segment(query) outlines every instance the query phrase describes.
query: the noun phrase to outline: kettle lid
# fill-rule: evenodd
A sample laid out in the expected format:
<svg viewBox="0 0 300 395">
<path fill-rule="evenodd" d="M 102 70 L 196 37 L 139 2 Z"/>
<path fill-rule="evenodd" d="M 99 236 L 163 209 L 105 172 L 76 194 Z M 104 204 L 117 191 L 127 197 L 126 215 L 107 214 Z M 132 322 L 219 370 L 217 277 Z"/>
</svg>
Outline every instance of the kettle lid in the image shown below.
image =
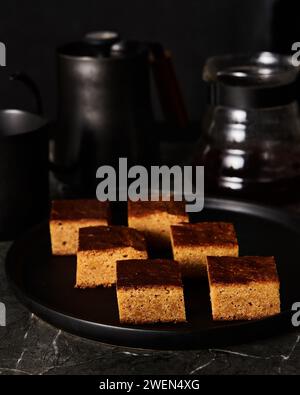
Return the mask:
<svg viewBox="0 0 300 395">
<path fill-rule="evenodd" d="M 101 46 L 108 47 L 112 46 L 114 44 L 119 41 L 120 41 L 120 34 L 114 31 L 91 31 L 93 32 L 86 33 L 84 37 L 84 41 L 87 43 L 101 47 Z"/>
<path fill-rule="evenodd" d="M 59 55 L 64 57 L 83 58 L 116 58 L 139 55 L 140 54 L 145 54 L 147 50 L 146 46 L 137 41 L 129 40 L 122 40 L 120 34 L 114 31 L 94 31 L 86 34 L 81 41 L 71 42 L 61 46 L 58 50 Z"/>
</svg>

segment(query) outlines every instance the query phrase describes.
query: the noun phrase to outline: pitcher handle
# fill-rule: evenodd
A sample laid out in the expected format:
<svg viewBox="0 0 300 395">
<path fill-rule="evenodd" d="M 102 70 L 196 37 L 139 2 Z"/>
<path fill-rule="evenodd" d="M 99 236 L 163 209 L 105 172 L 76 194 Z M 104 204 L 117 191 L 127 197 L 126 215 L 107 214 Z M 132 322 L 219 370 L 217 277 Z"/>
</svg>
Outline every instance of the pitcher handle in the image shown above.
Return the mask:
<svg viewBox="0 0 300 395">
<path fill-rule="evenodd" d="M 11 74 L 9 78 L 12 81 L 19 81 L 25 85 L 31 92 L 35 98 L 36 106 L 36 113 L 39 115 L 43 115 L 43 111 L 42 98 L 39 90 L 36 84 L 26 73 L 22 72 L 16 72 L 12 74 Z"/>
<path fill-rule="evenodd" d="M 186 128 L 188 125 L 188 116 L 182 93 L 178 81 L 175 71 L 170 51 L 166 51 L 160 43 L 148 43 L 150 50 L 150 60 L 161 106 L 166 120 L 172 125 L 174 125 L 180 128 Z"/>
</svg>

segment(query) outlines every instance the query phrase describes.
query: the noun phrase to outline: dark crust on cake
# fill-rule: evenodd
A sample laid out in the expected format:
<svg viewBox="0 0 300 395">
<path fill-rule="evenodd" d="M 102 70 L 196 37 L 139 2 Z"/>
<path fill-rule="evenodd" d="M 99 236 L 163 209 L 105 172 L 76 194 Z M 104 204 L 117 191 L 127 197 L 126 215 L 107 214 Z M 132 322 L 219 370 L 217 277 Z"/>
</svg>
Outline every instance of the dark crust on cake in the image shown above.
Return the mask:
<svg viewBox="0 0 300 395">
<path fill-rule="evenodd" d="M 129 260 L 117 261 L 117 287 L 120 288 L 142 287 L 163 286 L 175 286 L 182 287 L 182 283 L 180 269 L 178 264 L 176 261 L 164 259 L 151 259 L 139 260 L 133 259 Z"/>
<path fill-rule="evenodd" d="M 203 223 L 192 224 L 172 225 L 171 230 L 173 241 L 173 245 L 176 247 L 209 246 L 213 245 L 217 246 L 230 245 L 234 246 L 237 245 L 237 239 L 235 230 L 233 224 L 229 223 L 221 222 L 201 222 Z"/>
<path fill-rule="evenodd" d="M 146 244 L 144 236 L 138 231 L 134 229 L 123 226 L 94 226 L 92 227 L 85 227 L 79 229 L 79 247 L 78 251 L 95 250 L 117 249 L 124 247 L 131 247 L 137 250 L 143 251 L 146 250 Z"/>
<path fill-rule="evenodd" d="M 270 256 L 269 257 L 255 256 L 247 256 L 245 257 L 207 257 L 209 281 L 211 285 L 216 285 L 220 284 L 227 285 L 233 285 L 254 283 L 278 283 L 278 276 L 274 257 Z"/>
<path fill-rule="evenodd" d="M 128 203 L 128 216 L 137 218 L 144 217 L 148 215 L 157 214 L 164 212 L 170 215 L 188 217 L 185 211 L 185 207 L 186 203 L 183 201 L 173 201 L 175 200 L 167 201 L 141 201 L 133 202 L 129 200 Z"/>
<path fill-rule="evenodd" d="M 51 220 L 70 220 L 93 219 L 108 219 L 109 215 L 109 202 L 101 202 L 95 199 L 91 200 L 90 199 L 84 200 L 79 199 L 77 200 L 56 200 L 52 201 Z"/>
</svg>

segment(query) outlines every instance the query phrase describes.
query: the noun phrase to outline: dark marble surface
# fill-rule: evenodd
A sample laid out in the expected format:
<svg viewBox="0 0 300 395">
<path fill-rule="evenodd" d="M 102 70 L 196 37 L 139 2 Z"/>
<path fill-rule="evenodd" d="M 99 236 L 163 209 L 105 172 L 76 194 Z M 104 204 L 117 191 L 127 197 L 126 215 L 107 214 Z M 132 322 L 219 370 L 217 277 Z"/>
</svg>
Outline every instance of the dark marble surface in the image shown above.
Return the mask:
<svg viewBox="0 0 300 395">
<path fill-rule="evenodd" d="M 17 301 L 8 286 L 4 272 L 4 260 L 10 243 L 0 243 L 0 301 L 5 303 L 7 311 L 7 327 L 0 327 L 0 374 L 21 374 L 28 375 L 37 374 L 41 375 L 46 374 L 188 374 L 192 375 L 203 374 L 300 374 L 300 330 L 262 341 L 219 349 L 213 349 L 189 351 L 154 351 L 129 349 L 101 344 L 74 336 L 54 328 L 31 314 Z"/>
</svg>

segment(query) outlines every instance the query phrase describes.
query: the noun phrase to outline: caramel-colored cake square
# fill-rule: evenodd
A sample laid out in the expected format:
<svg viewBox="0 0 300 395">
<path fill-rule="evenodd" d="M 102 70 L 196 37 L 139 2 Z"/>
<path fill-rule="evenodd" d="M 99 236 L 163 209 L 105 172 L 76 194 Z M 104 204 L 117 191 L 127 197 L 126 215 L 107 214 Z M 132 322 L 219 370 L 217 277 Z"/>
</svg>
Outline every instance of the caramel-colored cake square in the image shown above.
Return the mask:
<svg viewBox="0 0 300 395">
<path fill-rule="evenodd" d="M 232 223 L 218 222 L 203 222 L 194 224 L 184 224 L 176 226 L 171 226 L 171 238 L 173 254 L 173 258 L 178 261 L 181 268 L 182 274 L 185 277 L 207 276 L 206 263 L 206 256 L 238 256 L 238 244 L 234 227 Z"/>
<path fill-rule="evenodd" d="M 93 288 L 97 286 L 110 286 L 116 283 L 116 261 L 124 259 L 145 259 L 148 257 L 146 247 L 146 243 L 143 235 L 136 230 L 122 226 L 101 226 L 95 227 L 80 228 L 79 232 L 79 246 L 77 256 L 77 264 L 76 287 L 83 288 Z"/>
<path fill-rule="evenodd" d="M 274 315 L 280 313 L 280 306 L 279 281 L 274 257 L 249 256 L 245 257 L 207 257 L 207 264 L 210 292 L 213 320 L 245 320 L 258 319 Z"/>
<path fill-rule="evenodd" d="M 185 211 L 185 202 L 172 200 L 170 201 L 138 201 L 136 202 L 128 201 L 128 226 L 136 229 L 144 233 L 147 242 L 150 248 L 157 249 L 159 250 L 170 247 L 170 225 L 190 221 Z"/>
<path fill-rule="evenodd" d="M 117 262 L 117 294 L 120 322 L 128 324 L 141 324 L 163 322 L 186 322 L 183 288 L 181 278 L 180 270 L 177 262 L 170 260 L 160 259 L 150 260 L 129 260 Z"/>
<path fill-rule="evenodd" d="M 81 200 L 56 200 L 52 201 L 52 205 L 50 219 L 50 229 L 52 252 L 55 255 L 76 255 L 78 246 L 78 232 L 79 228 L 84 227 L 102 225 L 108 225 L 110 216 L 109 203 L 107 202 L 100 202 L 97 200 Z"/>
</svg>

